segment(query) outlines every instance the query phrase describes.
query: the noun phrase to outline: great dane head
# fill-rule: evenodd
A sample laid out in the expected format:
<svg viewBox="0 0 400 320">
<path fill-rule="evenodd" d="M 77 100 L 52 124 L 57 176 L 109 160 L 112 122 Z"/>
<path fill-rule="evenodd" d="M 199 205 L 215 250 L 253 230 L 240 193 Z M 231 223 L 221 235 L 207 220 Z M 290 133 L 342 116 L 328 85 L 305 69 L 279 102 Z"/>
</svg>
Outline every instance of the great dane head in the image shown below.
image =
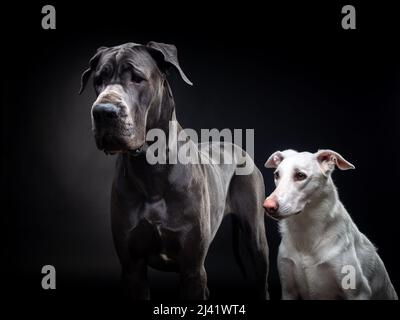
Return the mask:
<svg viewBox="0 0 400 320">
<path fill-rule="evenodd" d="M 138 152 L 145 143 L 146 133 L 149 129 L 159 127 L 160 123 L 170 120 L 174 109 L 173 103 L 164 103 L 168 99 L 172 100 L 172 95 L 166 77 L 166 73 L 170 67 L 175 68 L 186 83 L 192 85 L 179 66 L 176 47 L 173 45 L 151 42 L 146 45 L 127 43 L 119 46 L 99 48 L 94 56 L 90 59 L 89 68 L 82 73 L 80 93 L 82 93 L 92 73 L 94 86 L 97 97 L 91 109 L 92 123 L 97 147 L 106 153 L 127 152 Z"/>
</svg>

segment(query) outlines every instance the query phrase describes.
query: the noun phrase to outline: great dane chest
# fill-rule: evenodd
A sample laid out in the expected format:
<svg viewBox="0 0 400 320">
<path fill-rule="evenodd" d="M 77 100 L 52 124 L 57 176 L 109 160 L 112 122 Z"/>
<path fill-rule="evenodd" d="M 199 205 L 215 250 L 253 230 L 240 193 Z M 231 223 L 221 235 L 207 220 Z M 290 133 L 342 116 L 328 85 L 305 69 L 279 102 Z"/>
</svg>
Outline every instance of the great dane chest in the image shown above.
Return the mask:
<svg viewBox="0 0 400 320">
<path fill-rule="evenodd" d="M 133 214 L 131 220 L 132 227 L 129 233 L 129 242 L 130 254 L 133 256 L 146 258 L 150 265 L 158 269 L 168 270 L 176 268 L 177 257 L 181 248 L 181 239 L 185 230 L 176 218 L 168 215 L 167 206 L 164 199 L 154 202 L 147 202 L 142 204 L 140 211 Z"/>
</svg>

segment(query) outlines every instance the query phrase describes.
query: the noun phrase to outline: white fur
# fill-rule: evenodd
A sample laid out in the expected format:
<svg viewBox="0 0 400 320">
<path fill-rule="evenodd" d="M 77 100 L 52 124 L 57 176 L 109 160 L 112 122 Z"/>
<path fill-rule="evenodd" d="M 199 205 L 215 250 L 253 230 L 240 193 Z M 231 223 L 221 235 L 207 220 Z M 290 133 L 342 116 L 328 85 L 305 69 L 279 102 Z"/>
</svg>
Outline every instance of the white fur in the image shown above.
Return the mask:
<svg viewBox="0 0 400 320">
<path fill-rule="evenodd" d="M 279 248 L 278 261 L 278 268 L 282 286 L 282 299 L 397 299 L 397 295 L 391 283 L 384 265 L 372 243 L 360 232 L 348 213 L 339 199 L 338 194 L 330 175 L 335 164 L 340 168 L 338 162 L 342 162 L 342 169 L 355 168 L 343 159 L 340 155 L 329 150 L 324 150 L 324 158 L 320 157 L 322 150 L 315 154 L 306 152 L 298 153 L 292 150 L 273 154 L 267 162 L 266 166 L 276 168 L 279 173 L 279 177 L 276 181 L 277 188 L 270 196 L 277 200 L 279 204 L 278 215 L 282 240 Z M 342 281 L 346 274 L 342 273 L 343 267 L 348 265 L 354 267 L 355 273 L 355 289 L 347 289 L 342 287 Z M 304 181 L 297 181 L 293 180 L 293 174 L 299 170 L 308 176 Z"/>
</svg>

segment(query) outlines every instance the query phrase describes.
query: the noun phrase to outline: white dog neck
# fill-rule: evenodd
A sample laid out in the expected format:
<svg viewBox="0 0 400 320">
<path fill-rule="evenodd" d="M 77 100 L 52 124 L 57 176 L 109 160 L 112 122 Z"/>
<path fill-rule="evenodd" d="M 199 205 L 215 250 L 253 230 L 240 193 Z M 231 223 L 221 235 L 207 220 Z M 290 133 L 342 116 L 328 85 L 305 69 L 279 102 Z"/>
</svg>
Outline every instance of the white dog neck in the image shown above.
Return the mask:
<svg viewBox="0 0 400 320">
<path fill-rule="evenodd" d="M 333 225 L 339 216 L 343 214 L 343 207 L 338 197 L 338 194 L 332 181 L 329 181 L 325 187 L 325 189 L 321 194 L 321 196 L 307 204 L 304 210 L 299 214 L 280 221 L 280 229 L 283 242 L 289 242 L 298 250 L 311 252 L 318 246 L 321 241 L 327 237 L 331 225 Z"/>
</svg>

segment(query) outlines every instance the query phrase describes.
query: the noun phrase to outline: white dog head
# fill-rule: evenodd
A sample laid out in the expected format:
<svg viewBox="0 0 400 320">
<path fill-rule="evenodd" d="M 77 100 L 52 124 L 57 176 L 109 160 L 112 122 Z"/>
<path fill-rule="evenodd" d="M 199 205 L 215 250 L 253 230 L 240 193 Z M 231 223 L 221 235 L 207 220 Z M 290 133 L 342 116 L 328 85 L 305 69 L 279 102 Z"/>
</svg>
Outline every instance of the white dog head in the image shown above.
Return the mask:
<svg viewBox="0 0 400 320">
<path fill-rule="evenodd" d="M 330 179 L 330 176 L 336 165 L 340 170 L 354 169 L 355 167 L 347 161 L 338 153 L 331 150 L 320 150 L 316 153 L 302 152 L 297 152 L 293 150 L 287 150 L 285 151 L 277 151 L 271 155 L 265 164 L 266 168 L 276 168 L 274 174 L 276 189 L 266 199 L 263 205 L 270 216 L 277 219 L 282 219 L 300 213 L 306 206 L 323 193 L 324 187 Z"/>
</svg>

